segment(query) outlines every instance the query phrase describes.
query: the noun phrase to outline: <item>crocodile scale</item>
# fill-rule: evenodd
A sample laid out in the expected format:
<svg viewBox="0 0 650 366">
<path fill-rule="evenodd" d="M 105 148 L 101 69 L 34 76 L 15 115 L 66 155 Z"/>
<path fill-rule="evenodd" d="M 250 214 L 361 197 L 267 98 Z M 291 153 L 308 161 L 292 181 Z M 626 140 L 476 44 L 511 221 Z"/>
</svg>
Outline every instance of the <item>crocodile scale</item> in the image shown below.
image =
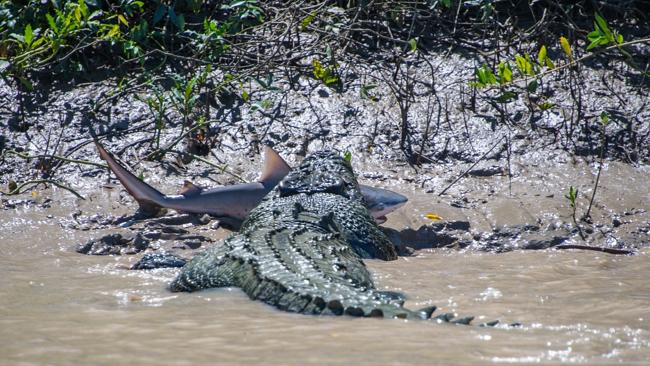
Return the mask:
<svg viewBox="0 0 650 366">
<path fill-rule="evenodd" d="M 232 235 L 223 242 L 198 255 L 185 265 L 179 275 L 170 286 L 171 291 L 192 291 L 216 287 L 239 287 L 252 299 L 259 300 L 283 310 L 297 313 L 429 319 L 435 306 L 412 312 L 402 306 L 403 298 L 397 293 L 377 291 L 362 258 L 397 259 L 395 248 L 380 230 L 364 206 L 358 184 L 349 163 L 334 152 L 322 151 L 309 156 L 280 182 L 249 215 L 238 232 Z M 443 314 L 434 318 L 440 321 L 450 321 L 453 315 Z M 456 320 L 457 323 L 469 323 L 470 317 Z"/>
</svg>

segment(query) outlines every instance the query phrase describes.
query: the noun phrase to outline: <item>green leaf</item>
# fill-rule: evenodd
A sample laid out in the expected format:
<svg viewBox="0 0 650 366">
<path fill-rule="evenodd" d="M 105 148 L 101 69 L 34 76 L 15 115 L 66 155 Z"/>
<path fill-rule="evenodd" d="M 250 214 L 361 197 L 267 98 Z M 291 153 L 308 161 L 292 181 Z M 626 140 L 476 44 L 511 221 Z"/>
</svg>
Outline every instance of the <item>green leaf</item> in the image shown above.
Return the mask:
<svg viewBox="0 0 650 366">
<path fill-rule="evenodd" d="M 351 163 L 352 157 L 352 153 L 350 151 L 346 151 L 344 154 L 343 158 L 347 163 Z"/>
<path fill-rule="evenodd" d="M 263 99 L 265 100 L 262 100 L 262 106 L 266 109 L 268 109 L 272 107 L 273 106 L 273 102 L 267 99 Z"/>
<path fill-rule="evenodd" d="M 512 79 L 512 71 L 508 62 L 502 61 L 498 66 L 499 80 L 499 84 L 503 85 L 504 84 L 510 82 Z"/>
<path fill-rule="evenodd" d="M 24 35 L 24 40 L 27 45 L 28 46 L 30 46 L 32 44 L 33 36 L 33 32 L 31 24 L 27 24 L 25 28 Z"/>
<path fill-rule="evenodd" d="M 536 91 L 538 87 L 538 83 L 537 79 L 533 79 L 527 86 L 527 90 L 532 93 L 536 92 Z"/>
<path fill-rule="evenodd" d="M 323 80 L 326 86 L 331 86 L 335 85 L 339 82 L 339 78 L 335 76 L 331 75 L 329 75 Z"/>
<path fill-rule="evenodd" d="M 593 41 L 593 40 L 601 38 L 604 35 L 599 30 L 595 30 L 589 33 L 588 32 L 587 38 L 588 40 Z"/>
<path fill-rule="evenodd" d="M 110 39 L 115 38 L 118 34 L 119 36 L 120 32 L 119 25 L 115 24 L 117 25 L 112 26 L 108 32 L 107 32 L 105 37 L 108 39 Z"/>
<path fill-rule="evenodd" d="M 49 27 L 53 30 L 55 34 L 58 34 L 59 32 L 58 28 L 54 19 L 50 14 L 45 14 Z"/>
<path fill-rule="evenodd" d="M 555 68 L 555 66 L 551 59 L 547 57 L 545 61 L 547 67 L 551 69 Z"/>
<path fill-rule="evenodd" d="M 555 66 L 551 59 L 548 57 L 547 50 L 545 46 L 546 45 L 542 45 L 539 52 L 538 51 L 537 59 L 538 65 L 542 67 L 546 66 L 548 68 L 554 68 Z"/>
<path fill-rule="evenodd" d="M 322 78 L 324 73 L 322 65 L 319 60 L 315 59 L 312 62 L 312 68 L 313 74 L 316 79 L 320 79 Z"/>
<path fill-rule="evenodd" d="M 554 103 L 546 101 L 543 102 L 537 105 L 542 111 L 550 109 L 554 107 L 555 105 Z"/>
<path fill-rule="evenodd" d="M 370 96 L 370 91 L 378 86 L 373 84 L 372 84 L 370 85 L 362 85 L 360 89 L 360 97 L 363 99 L 368 99 L 374 101 L 376 101 L 377 98 L 371 95 Z"/>
<path fill-rule="evenodd" d="M 244 102 L 248 102 L 250 98 L 250 94 L 248 92 L 244 90 L 243 92 L 242 90 L 241 97 Z"/>
<path fill-rule="evenodd" d="M 619 45 L 620 44 L 624 43 L 624 39 L 622 34 L 617 34 L 616 41 Z"/>
<path fill-rule="evenodd" d="M 411 52 L 416 52 L 417 50 L 417 40 L 414 38 L 413 38 L 408 41 L 410 48 Z"/>
<path fill-rule="evenodd" d="M 484 65 L 477 69 L 475 73 L 478 79 L 480 84 L 484 86 L 489 85 L 496 84 L 496 77 L 490 68 L 485 64 Z"/>
<path fill-rule="evenodd" d="M 210 19 L 206 17 L 204 20 L 203 25 L 204 32 L 207 33 L 215 32 L 217 26 L 216 21 Z"/>
<path fill-rule="evenodd" d="M 184 99 L 186 100 L 190 100 L 190 98 L 193 92 L 194 86 L 196 80 L 195 79 L 191 79 L 186 85 L 184 91 Z"/>
<path fill-rule="evenodd" d="M 527 54 L 525 55 L 526 63 L 526 71 L 527 75 L 532 76 L 536 75 L 535 74 L 535 68 L 533 64 L 529 55 Z"/>
<path fill-rule="evenodd" d="M 546 45 L 542 45 L 539 51 L 537 56 L 537 60 L 539 65 L 544 66 L 547 58 L 547 50 L 545 46 Z"/>
<path fill-rule="evenodd" d="M 177 15 L 172 7 L 169 7 L 168 10 L 169 17 L 171 22 L 176 26 L 176 28 L 182 31 L 184 30 L 185 22 L 183 14 L 181 14 Z"/>
<path fill-rule="evenodd" d="M 525 75 L 525 71 L 526 67 L 525 65 L 526 61 L 525 58 L 518 54 L 516 54 L 515 57 L 515 63 L 520 73 Z"/>
<path fill-rule="evenodd" d="M 603 17 L 598 14 L 595 14 L 595 20 L 597 24 L 597 27 L 603 32 L 605 36 L 608 41 L 614 41 L 614 38 L 608 26 L 606 21 Z"/>
<path fill-rule="evenodd" d="M 564 196 L 569 200 L 570 204 L 571 209 L 572 208 L 575 208 L 576 198 L 577 200 L 578 194 L 578 189 L 577 189 L 572 186 L 570 186 L 569 190 L 568 195 Z"/>
<path fill-rule="evenodd" d="M 587 46 L 586 50 L 589 51 L 597 47 L 601 44 L 601 41 L 605 38 L 597 38 L 593 40 L 592 40 L 590 44 Z"/>
<path fill-rule="evenodd" d="M 491 85 L 496 84 L 496 78 L 492 71 L 488 69 L 486 70 L 485 71 L 485 80 L 486 80 L 485 84 L 487 85 Z"/>
<path fill-rule="evenodd" d="M 600 118 L 601 124 L 605 125 L 605 126 L 609 123 L 610 119 L 609 115 L 607 112 L 603 111 L 602 113 L 601 111 Z"/>
<path fill-rule="evenodd" d="M 76 25 L 81 23 L 82 16 L 81 11 L 79 7 L 76 7 L 73 13 Z"/>
<path fill-rule="evenodd" d="M 161 4 L 157 7 L 153 17 L 152 24 L 153 25 L 154 25 L 159 22 L 163 18 L 166 13 L 167 15 L 167 6 Z"/>
<path fill-rule="evenodd" d="M 128 28 L 129 26 L 129 24 L 125 17 L 121 14 L 118 14 L 118 21 Z"/>
<path fill-rule="evenodd" d="M 273 104 L 270 100 L 266 99 L 264 99 L 264 100 L 256 102 L 251 106 L 250 110 L 253 111 L 260 109 L 261 110 L 265 110 L 270 108 L 274 105 Z"/>
<path fill-rule="evenodd" d="M 528 55 L 525 57 L 518 54 L 515 57 L 516 65 L 518 69 L 523 76 L 533 76 L 534 74 L 532 65 L 529 60 Z"/>
<path fill-rule="evenodd" d="M 332 86 L 338 84 L 340 80 L 336 75 L 336 69 L 337 65 L 336 64 L 328 66 L 329 67 L 324 67 L 320 61 L 315 58 L 312 62 L 312 66 L 313 70 L 312 71 L 315 78 L 323 82 L 327 86 Z"/>
<path fill-rule="evenodd" d="M 300 30 L 303 31 L 310 25 L 315 17 L 316 13 L 314 12 L 312 12 L 309 14 L 301 21 Z"/>
<path fill-rule="evenodd" d="M 78 8 L 81 14 L 83 20 L 86 20 L 88 17 L 88 8 L 85 0 L 78 0 Z"/>
<path fill-rule="evenodd" d="M 571 61 L 573 59 L 571 46 L 570 45 L 567 39 L 563 36 L 561 36 L 560 39 L 560 43 L 562 48 L 564 52 Z"/>
</svg>

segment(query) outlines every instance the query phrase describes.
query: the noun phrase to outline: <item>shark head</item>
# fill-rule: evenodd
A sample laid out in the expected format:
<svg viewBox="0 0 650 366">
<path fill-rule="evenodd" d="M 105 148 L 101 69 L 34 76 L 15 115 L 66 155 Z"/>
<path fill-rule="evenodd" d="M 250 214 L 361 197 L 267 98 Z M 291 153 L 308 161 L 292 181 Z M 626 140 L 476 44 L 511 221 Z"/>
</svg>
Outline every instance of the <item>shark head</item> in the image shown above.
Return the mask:
<svg viewBox="0 0 650 366">
<path fill-rule="evenodd" d="M 404 205 L 408 201 L 407 197 L 392 191 L 380 188 L 363 185 L 360 185 L 360 189 L 363 196 L 365 205 L 377 223 L 381 224 L 387 220 L 386 215 L 394 211 Z"/>
</svg>

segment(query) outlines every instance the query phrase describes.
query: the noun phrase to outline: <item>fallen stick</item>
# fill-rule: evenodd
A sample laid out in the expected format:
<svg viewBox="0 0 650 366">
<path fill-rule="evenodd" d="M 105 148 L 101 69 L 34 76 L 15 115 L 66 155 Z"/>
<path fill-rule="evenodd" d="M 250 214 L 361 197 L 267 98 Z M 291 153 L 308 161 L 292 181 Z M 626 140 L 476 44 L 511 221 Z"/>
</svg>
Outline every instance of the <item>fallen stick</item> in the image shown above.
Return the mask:
<svg viewBox="0 0 650 366">
<path fill-rule="evenodd" d="M 585 245 L 569 244 L 562 244 L 552 247 L 555 249 L 573 249 L 586 250 L 597 251 L 606 253 L 610 254 L 623 255 L 632 255 L 636 254 L 636 250 L 620 249 L 602 247 L 598 247 Z"/>
<path fill-rule="evenodd" d="M 22 183 L 15 188 L 8 192 L 3 192 L 5 191 L 0 190 L 0 195 L 14 195 L 19 194 L 24 192 L 23 187 L 30 185 L 47 184 L 51 184 L 68 191 L 84 201 L 86 199 L 73 189 L 61 183 L 48 179 L 39 179 L 37 180 L 30 180 Z"/>
<path fill-rule="evenodd" d="M 451 183 L 439 193 L 438 192 L 438 196 L 442 196 L 445 192 L 461 179 L 465 176 L 479 163 L 491 152 L 505 139 L 505 136 L 501 138 L 486 152 L 475 162 Z"/>
</svg>

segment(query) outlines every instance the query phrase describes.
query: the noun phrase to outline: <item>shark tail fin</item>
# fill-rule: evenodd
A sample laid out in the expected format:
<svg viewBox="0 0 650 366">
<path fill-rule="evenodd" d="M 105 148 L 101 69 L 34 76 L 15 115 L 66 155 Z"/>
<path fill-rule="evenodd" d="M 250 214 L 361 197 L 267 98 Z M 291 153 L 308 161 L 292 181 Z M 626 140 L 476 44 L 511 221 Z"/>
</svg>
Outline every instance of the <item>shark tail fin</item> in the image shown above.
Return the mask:
<svg viewBox="0 0 650 366">
<path fill-rule="evenodd" d="M 164 199 L 164 195 L 160 192 L 143 181 L 130 172 L 116 161 L 112 155 L 96 140 L 94 140 L 96 146 L 102 159 L 106 161 L 110 169 L 117 177 L 124 187 L 138 203 L 142 212 L 149 214 L 157 214 L 163 207 L 162 203 Z"/>
<path fill-rule="evenodd" d="M 261 174 L 257 180 L 266 186 L 269 185 L 274 186 L 281 180 L 291 171 L 291 167 L 286 162 L 275 150 L 268 146 L 264 146 L 264 166 Z"/>
</svg>

